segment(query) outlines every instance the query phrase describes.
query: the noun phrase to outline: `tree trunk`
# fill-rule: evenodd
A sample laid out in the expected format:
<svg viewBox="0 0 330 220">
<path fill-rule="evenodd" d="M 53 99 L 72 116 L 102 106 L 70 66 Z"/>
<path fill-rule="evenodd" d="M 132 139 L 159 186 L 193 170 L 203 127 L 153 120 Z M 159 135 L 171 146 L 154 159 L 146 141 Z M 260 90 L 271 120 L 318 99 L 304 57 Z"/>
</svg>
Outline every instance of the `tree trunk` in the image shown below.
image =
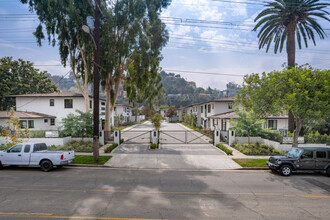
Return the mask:
<svg viewBox="0 0 330 220">
<path fill-rule="evenodd" d="M 288 131 L 291 133 L 293 133 L 295 128 L 295 125 L 294 116 L 291 110 L 289 110 L 288 115 Z"/>
<path fill-rule="evenodd" d="M 287 44 L 286 46 L 287 52 L 288 68 L 290 69 L 295 67 L 295 27 L 296 25 L 294 21 L 287 26 Z"/>
<path fill-rule="evenodd" d="M 298 138 L 303 124 L 303 120 L 298 116 L 296 118 L 296 127 L 294 131 L 293 142 L 292 147 L 298 147 Z"/>
<path fill-rule="evenodd" d="M 287 53 L 288 69 L 294 68 L 295 66 L 295 31 L 296 25 L 294 21 L 287 26 L 287 48 Z M 289 132 L 293 133 L 294 132 L 295 124 L 294 117 L 291 111 L 292 110 L 289 110 L 288 119 L 288 128 Z"/>
<path fill-rule="evenodd" d="M 250 144 L 250 135 L 248 133 L 248 144 Z"/>
</svg>

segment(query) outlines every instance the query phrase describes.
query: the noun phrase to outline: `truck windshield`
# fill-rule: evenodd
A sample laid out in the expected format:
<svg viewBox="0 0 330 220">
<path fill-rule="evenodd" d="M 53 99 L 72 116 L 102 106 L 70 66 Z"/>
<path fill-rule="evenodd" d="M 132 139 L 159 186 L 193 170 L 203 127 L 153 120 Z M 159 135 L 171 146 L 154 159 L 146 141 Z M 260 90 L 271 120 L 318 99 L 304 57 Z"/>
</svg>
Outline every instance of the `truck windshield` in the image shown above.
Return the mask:
<svg viewBox="0 0 330 220">
<path fill-rule="evenodd" d="M 293 148 L 287 153 L 288 158 L 289 157 L 299 157 L 300 153 L 301 155 L 302 149 L 294 148 Z"/>
</svg>

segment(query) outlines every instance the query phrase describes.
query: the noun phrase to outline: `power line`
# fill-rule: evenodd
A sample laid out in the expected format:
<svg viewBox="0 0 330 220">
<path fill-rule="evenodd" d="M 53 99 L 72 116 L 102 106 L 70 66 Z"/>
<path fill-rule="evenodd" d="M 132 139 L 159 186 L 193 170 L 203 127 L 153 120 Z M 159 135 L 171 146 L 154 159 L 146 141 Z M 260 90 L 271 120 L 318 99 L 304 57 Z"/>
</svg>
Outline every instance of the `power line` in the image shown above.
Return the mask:
<svg viewBox="0 0 330 220">
<path fill-rule="evenodd" d="M 207 72 L 194 71 L 184 70 L 180 70 L 170 69 L 164 68 L 163 70 L 170 72 L 171 71 L 175 72 L 188 73 L 204 74 L 209 75 L 215 75 L 228 76 L 243 77 L 246 75 L 230 74 L 223 73 Z"/>
</svg>

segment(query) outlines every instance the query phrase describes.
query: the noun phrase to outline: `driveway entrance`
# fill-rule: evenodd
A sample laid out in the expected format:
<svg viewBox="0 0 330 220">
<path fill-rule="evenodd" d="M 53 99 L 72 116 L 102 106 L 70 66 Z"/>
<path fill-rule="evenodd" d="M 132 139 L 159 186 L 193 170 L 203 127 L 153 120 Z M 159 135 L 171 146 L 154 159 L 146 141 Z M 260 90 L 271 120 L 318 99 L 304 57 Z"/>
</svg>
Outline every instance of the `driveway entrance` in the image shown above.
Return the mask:
<svg viewBox="0 0 330 220">
<path fill-rule="evenodd" d="M 150 132 L 154 129 L 150 121 L 143 124 L 134 126 L 129 129 L 122 131 L 122 137 L 125 141 L 112 152 L 112 157 L 106 165 L 113 167 L 162 169 L 177 169 L 200 170 L 209 170 L 226 169 L 239 168 L 240 166 L 226 156 L 224 152 L 209 143 L 210 138 L 203 135 L 198 132 L 189 129 L 179 124 L 163 122 L 160 131 L 160 149 L 153 150 L 149 150 L 150 142 L 146 141 L 150 139 Z"/>
</svg>

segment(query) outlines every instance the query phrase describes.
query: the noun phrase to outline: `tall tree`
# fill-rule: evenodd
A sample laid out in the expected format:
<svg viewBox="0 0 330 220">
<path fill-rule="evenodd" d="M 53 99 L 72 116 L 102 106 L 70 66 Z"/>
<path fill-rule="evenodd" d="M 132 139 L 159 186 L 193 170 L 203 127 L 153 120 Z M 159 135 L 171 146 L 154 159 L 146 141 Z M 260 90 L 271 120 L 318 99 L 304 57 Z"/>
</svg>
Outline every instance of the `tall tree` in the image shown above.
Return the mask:
<svg viewBox="0 0 330 220">
<path fill-rule="evenodd" d="M 102 36 L 107 36 L 107 38 L 102 37 L 101 42 L 102 59 L 101 62 L 101 77 L 103 80 L 102 84 L 106 92 L 106 118 L 105 131 L 110 131 L 110 117 L 117 99 L 120 84 L 124 84 L 129 98 L 138 90 L 140 94 L 144 94 L 146 90 L 151 84 L 155 85 L 154 81 L 157 77 L 159 64 L 161 56 L 160 51 L 167 41 L 168 35 L 164 25 L 161 21 L 159 16 L 161 9 L 169 5 L 170 0 L 142 0 L 138 1 L 132 0 L 117 0 L 108 6 L 106 11 L 102 12 L 107 19 L 102 27 Z M 129 65 L 133 66 L 134 71 L 127 72 Z"/>
<path fill-rule="evenodd" d="M 63 1 L 51 0 L 47 1 L 31 0 L 21 0 L 22 3 L 29 4 L 30 10 L 31 12 L 35 11 L 38 16 L 40 23 L 33 34 L 36 36 L 38 45 L 42 46 L 42 41 L 45 37 L 43 26 L 45 26 L 47 38 L 50 44 L 54 47 L 57 43 L 62 64 L 66 67 L 68 60 L 78 87 L 85 100 L 85 111 L 89 112 L 89 95 L 88 84 L 90 80 L 90 76 L 92 71 L 93 61 L 93 42 L 89 35 L 82 30 L 82 26 L 86 24 L 86 20 L 87 16 L 93 16 L 94 11 L 93 10 L 94 7 L 90 1 L 86 0 L 75 0 Z"/>
<path fill-rule="evenodd" d="M 292 111 L 296 125 L 294 132 L 294 136 L 293 147 L 297 147 L 298 143 L 298 136 L 304 123 L 310 119 L 317 119 L 320 117 L 328 117 L 330 114 L 330 101 L 329 97 L 330 91 L 330 85 L 329 81 L 330 77 L 330 70 L 322 70 L 307 68 L 292 68 L 292 69 L 280 71 L 275 71 L 268 74 L 264 73 L 261 75 L 257 74 L 253 74 L 244 78 L 244 83 L 243 88 L 238 96 L 240 101 L 248 110 L 252 110 L 255 114 L 261 117 L 265 117 L 269 114 L 279 114 L 288 109 Z"/>
<path fill-rule="evenodd" d="M 315 46 L 316 45 L 314 32 L 322 39 L 326 38 L 326 34 L 320 24 L 315 20 L 318 18 L 324 19 L 329 22 L 330 20 L 327 16 L 330 12 L 325 10 L 330 4 L 326 3 L 322 3 L 318 0 L 275 0 L 272 2 L 267 4 L 265 9 L 258 14 L 254 21 L 258 22 L 253 30 L 255 31 L 260 28 L 258 35 L 259 41 L 259 49 L 260 49 L 266 46 L 266 51 L 267 53 L 273 41 L 274 43 L 274 52 L 277 54 L 278 50 L 281 52 L 286 41 L 286 47 L 288 68 L 292 68 L 295 67 L 296 39 L 300 50 L 302 47 L 302 40 L 307 48 L 308 46 L 308 40 L 312 40 Z M 294 129 L 294 122 L 292 113 L 289 109 L 289 129 L 292 133 Z"/>
<path fill-rule="evenodd" d="M 0 86 L 0 110 L 5 110 L 11 107 L 15 106 L 15 100 L 5 96 L 12 95 L 28 94 L 45 93 L 51 93 L 57 91 L 57 86 L 52 84 L 50 79 L 47 76 L 47 72 L 45 71 L 42 72 L 37 69 L 33 67 L 33 63 L 21 59 L 13 60 L 12 57 L 4 57 L 0 59 L 0 79 L 1 77 Z"/>
<path fill-rule="evenodd" d="M 308 47 L 308 40 L 312 40 L 315 46 L 316 45 L 314 33 L 316 32 L 322 40 L 325 38 L 326 34 L 320 24 L 316 20 L 316 18 L 320 18 L 330 22 L 330 20 L 327 16 L 330 12 L 325 10 L 330 4 L 326 3 L 322 3 L 318 0 L 275 0 L 272 2 L 267 4 L 265 9 L 258 14 L 254 21 L 257 23 L 253 30 L 255 31 L 260 28 L 258 35 L 259 41 L 259 49 L 267 46 L 266 51 L 267 53 L 273 41 L 275 43 L 274 50 L 276 54 L 278 50 L 282 51 L 285 42 L 286 40 L 286 48 L 289 68 L 295 67 L 295 54 L 296 38 L 300 50 L 302 47 L 302 39 L 306 47 Z"/>
</svg>

